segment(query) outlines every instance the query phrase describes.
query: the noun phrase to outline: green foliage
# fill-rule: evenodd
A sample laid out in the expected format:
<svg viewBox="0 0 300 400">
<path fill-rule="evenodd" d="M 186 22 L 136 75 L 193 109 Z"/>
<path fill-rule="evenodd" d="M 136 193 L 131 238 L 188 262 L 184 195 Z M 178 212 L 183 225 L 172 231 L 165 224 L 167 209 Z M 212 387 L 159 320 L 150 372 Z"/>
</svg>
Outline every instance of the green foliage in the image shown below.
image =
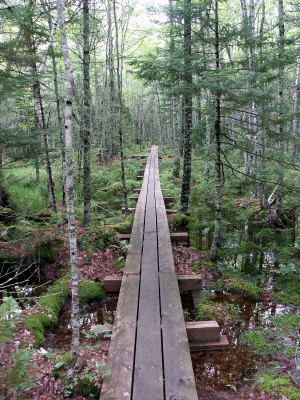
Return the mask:
<svg viewBox="0 0 300 400">
<path fill-rule="evenodd" d="M 89 259 L 93 253 L 99 250 L 103 250 L 109 245 L 113 244 L 115 241 L 115 236 L 116 232 L 113 228 L 101 227 L 97 226 L 92 228 L 86 232 L 78 238 L 78 245 L 80 249 L 87 251 Z"/>
<path fill-rule="evenodd" d="M 79 291 L 80 301 L 83 305 L 93 300 L 97 299 L 101 300 L 104 296 L 103 290 L 100 282 L 96 282 L 88 280 L 83 280 L 79 285 Z"/>
<path fill-rule="evenodd" d="M 229 282 L 228 286 L 228 290 L 236 292 L 240 292 L 244 298 L 249 299 L 256 300 L 254 301 L 259 301 L 263 292 L 262 289 L 256 286 L 250 282 L 247 282 L 240 278 L 234 278 Z"/>
<path fill-rule="evenodd" d="M 28 350 L 19 350 L 12 354 L 11 358 L 13 362 L 0 369 L 0 374 L 2 378 L 2 385 L 0 385 L 0 397 L 6 399 L 10 398 L 11 391 L 19 398 L 26 398 L 23 390 L 29 389 L 36 386 L 34 382 L 35 375 L 29 375 L 28 368 L 32 360 L 31 354 Z"/>
<path fill-rule="evenodd" d="M 60 237 L 47 235 L 40 238 L 34 242 L 32 248 L 27 248 L 28 252 L 27 261 L 29 264 L 32 258 L 38 262 L 41 267 L 47 264 L 52 264 L 55 260 L 55 256 L 59 247 L 63 245 L 63 241 Z"/>
<path fill-rule="evenodd" d="M 18 304 L 13 297 L 4 297 L 2 305 L 0 307 L 0 343 L 8 343 L 13 341 L 13 335 L 14 321 L 11 319 L 21 312 L 18 308 Z"/>
<path fill-rule="evenodd" d="M 220 303 L 214 302 L 208 299 L 204 299 L 196 308 L 196 319 L 202 321 L 216 321 L 221 324 L 230 324 L 238 320 L 241 312 L 239 307 L 226 303 Z"/>
<path fill-rule="evenodd" d="M 128 215 L 121 223 L 112 225 L 111 228 L 112 229 L 113 229 L 119 233 L 130 233 L 131 231 L 134 219 L 134 215 Z"/>
<path fill-rule="evenodd" d="M 257 381 L 257 385 L 259 389 L 265 392 L 270 395 L 274 398 L 284 398 L 290 400 L 298 400 L 300 397 L 300 388 L 295 388 L 292 382 L 292 375 L 281 376 L 277 373 L 275 374 L 265 371 L 258 376 Z"/>
<path fill-rule="evenodd" d="M 279 329 L 280 330 L 282 334 L 289 335 L 296 334 L 296 331 L 297 333 L 299 327 L 300 317 L 298 314 L 292 313 L 287 313 L 287 314 L 276 316 L 270 316 L 270 320 L 271 320 L 275 328 Z"/>
<path fill-rule="evenodd" d="M 66 274 L 64 277 L 55 282 L 55 284 L 51 286 L 47 293 L 41 297 L 38 303 L 41 306 L 42 310 L 37 314 L 25 317 L 24 321 L 25 327 L 29 330 L 34 334 L 35 338 L 35 347 L 38 348 L 44 345 L 44 334 L 46 330 L 53 326 L 57 323 L 59 314 L 62 307 L 64 303 L 67 299 L 69 295 L 69 291 L 66 285 L 70 278 L 70 274 Z"/>
<path fill-rule="evenodd" d="M 125 260 L 123 256 L 119 257 L 117 261 L 113 264 L 113 268 L 117 270 L 118 270 L 125 267 Z"/>
<path fill-rule="evenodd" d="M 298 305 L 300 302 L 300 292 L 299 294 L 300 277 L 298 276 L 292 275 L 292 280 L 290 276 L 283 275 L 276 279 L 276 290 L 271 292 L 273 298 L 274 298 L 280 303 L 286 305 Z"/>
<path fill-rule="evenodd" d="M 269 332 L 263 331 L 247 331 L 243 333 L 241 340 L 241 344 L 246 345 L 251 348 L 254 353 L 260 355 L 274 354 L 276 350 L 280 349 L 284 344 L 277 342 L 269 342 L 270 336 Z"/>
<path fill-rule="evenodd" d="M 188 223 L 189 225 L 190 217 L 183 214 L 179 213 L 174 215 L 169 224 L 170 231 L 173 232 L 180 228 L 187 227 Z"/>
</svg>

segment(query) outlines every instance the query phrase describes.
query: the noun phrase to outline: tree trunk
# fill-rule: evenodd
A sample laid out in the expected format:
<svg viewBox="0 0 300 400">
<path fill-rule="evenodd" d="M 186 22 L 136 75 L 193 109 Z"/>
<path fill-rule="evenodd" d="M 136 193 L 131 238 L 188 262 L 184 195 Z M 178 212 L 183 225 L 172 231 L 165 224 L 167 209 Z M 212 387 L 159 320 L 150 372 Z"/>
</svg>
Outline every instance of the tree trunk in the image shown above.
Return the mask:
<svg viewBox="0 0 300 400">
<path fill-rule="evenodd" d="M 67 42 L 63 9 L 63 0 L 57 0 L 57 4 L 58 20 L 60 29 L 62 50 L 63 54 L 66 77 L 66 97 L 65 120 L 65 138 L 66 152 L 65 175 L 65 185 L 67 201 L 68 217 L 68 225 L 70 248 L 70 259 L 72 283 L 72 312 L 71 321 L 72 331 L 71 354 L 71 358 L 76 358 L 79 351 L 79 303 L 78 280 L 77 249 L 77 241 L 75 227 L 75 217 L 73 195 L 73 162 L 72 139 L 72 111 L 73 89 L 73 74 L 69 56 L 68 46 Z"/>
<path fill-rule="evenodd" d="M 278 139 L 277 146 L 279 155 L 277 183 L 278 187 L 276 199 L 276 216 L 279 223 L 282 224 L 283 212 L 283 191 L 282 187 L 284 179 L 284 168 L 282 163 L 283 143 L 282 137 L 283 135 L 283 123 L 281 120 L 283 116 L 283 106 L 284 102 L 283 93 L 283 89 L 284 67 L 282 66 L 284 54 L 284 19 L 283 0 L 278 0 L 279 36 L 279 50 L 278 55 L 279 63 L 278 73 L 279 79 L 278 102 Z"/>
<path fill-rule="evenodd" d="M 91 137 L 90 128 L 91 123 L 90 114 L 90 103 L 91 99 L 90 82 L 90 47 L 89 40 L 90 42 L 89 21 L 89 0 L 83 0 L 83 79 L 84 77 L 83 84 L 84 93 L 83 106 L 83 178 L 84 204 L 84 209 L 83 224 L 86 225 L 90 223 L 91 215 L 90 217 L 91 194 L 90 171 L 91 171 L 90 162 L 90 135 Z"/>
<path fill-rule="evenodd" d="M 183 173 L 181 193 L 180 204 L 180 209 L 187 212 L 189 204 L 191 169 L 191 159 L 192 137 L 192 106 L 191 87 L 192 83 L 191 60 L 191 0 L 185 0 L 184 30 L 184 68 L 185 66 L 184 80 L 187 87 L 184 94 L 183 105 L 184 133 L 184 140 Z"/>
<path fill-rule="evenodd" d="M 174 151 L 173 168 L 173 172 L 172 174 L 174 178 L 179 178 L 180 174 L 180 135 L 179 120 L 178 107 L 178 103 L 177 99 L 173 96 L 172 106 L 173 104 L 173 125 L 174 147 Z"/>
<path fill-rule="evenodd" d="M 297 57 L 296 78 L 295 86 L 294 101 L 294 109 L 295 117 L 293 121 L 293 130 L 292 134 L 293 138 L 292 151 L 292 156 L 295 156 L 299 151 L 298 141 L 299 131 L 299 119 L 298 115 L 300 110 L 300 57 Z"/>
<path fill-rule="evenodd" d="M 124 159 L 123 146 L 123 112 L 122 89 L 122 70 L 120 66 L 120 56 L 119 51 L 120 47 L 119 40 L 119 35 L 117 21 L 116 8 L 116 4 L 115 0 L 113 2 L 113 7 L 114 19 L 116 34 L 116 45 L 117 67 L 117 77 L 118 95 L 119 117 L 119 126 L 118 130 L 119 134 L 120 156 L 121 166 L 121 176 L 123 195 L 124 201 L 125 215 L 129 214 L 128 213 L 128 206 L 127 191 L 125 175 Z"/>
<path fill-rule="evenodd" d="M 215 143 L 215 225 L 213 241 L 211 248 L 209 257 L 214 262 L 217 258 L 217 253 L 220 246 L 221 228 L 221 164 L 222 166 L 221 157 L 221 126 L 220 122 L 221 116 L 221 103 L 219 90 L 216 95 L 215 102 L 215 125 L 214 129 Z M 220 59 L 219 32 L 218 9 L 218 0 L 215 0 L 215 61 L 215 68 L 217 75 L 220 69 Z M 219 80 L 218 82 L 219 86 L 220 84 Z"/>
</svg>

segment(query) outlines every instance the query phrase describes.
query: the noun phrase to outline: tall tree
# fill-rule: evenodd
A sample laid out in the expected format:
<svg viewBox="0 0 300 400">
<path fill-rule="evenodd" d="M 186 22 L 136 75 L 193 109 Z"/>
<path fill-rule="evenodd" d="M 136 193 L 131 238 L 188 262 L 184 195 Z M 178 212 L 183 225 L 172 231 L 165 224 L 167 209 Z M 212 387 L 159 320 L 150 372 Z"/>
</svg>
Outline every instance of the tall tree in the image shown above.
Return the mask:
<svg viewBox="0 0 300 400">
<path fill-rule="evenodd" d="M 91 124 L 91 116 L 90 105 L 91 101 L 90 78 L 90 39 L 89 16 L 89 0 L 83 0 L 83 87 L 84 91 L 83 108 L 83 150 L 84 154 L 83 161 L 83 181 L 84 203 L 84 209 L 83 224 L 86 225 L 90 223 L 91 188 L 90 175 L 91 168 L 90 164 L 91 132 L 90 128 Z"/>
<path fill-rule="evenodd" d="M 62 51 L 64 60 L 66 79 L 66 95 L 65 118 L 65 140 L 66 152 L 65 175 L 65 188 L 67 201 L 68 217 L 68 225 L 70 249 L 70 257 L 72 288 L 72 310 L 71 323 L 72 331 L 71 354 L 72 359 L 78 356 L 80 339 L 79 338 L 79 299 L 78 282 L 77 245 L 77 240 L 75 228 L 75 215 L 73 195 L 74 191 L 73 176 L 73 155 L 72 120 L 73 85 L 73 74 L 69 54 L 64 15 L 63 0 L 57 0 L 56 2 L 57 6 L 58 22 L 60 30 Z"/>
<path fill-rule="evenodd" d="M 192 27 L 191 4 L 191 0 L 185 0 L 184 5 L 184 39 L 183 43 L 184 51 L 183 49 L 184 59 L 184 79 L 185 89 L 183 95 L 183 109 L 184 139 L 184 145 L 183 149 L 184 153 L 183 160 L 183 172 L 181 193 L 180 202 L 180 207 L 182 211 L 188 211 L 189 203 L 191 172 L 191 160 L 192 138 L 192 130 L 193 126 L 192 113 L 192 95 L 191 88 L 193 80 L 191 59 L 192 53 L 192 38 L 191 31 Z"/>
</svg>

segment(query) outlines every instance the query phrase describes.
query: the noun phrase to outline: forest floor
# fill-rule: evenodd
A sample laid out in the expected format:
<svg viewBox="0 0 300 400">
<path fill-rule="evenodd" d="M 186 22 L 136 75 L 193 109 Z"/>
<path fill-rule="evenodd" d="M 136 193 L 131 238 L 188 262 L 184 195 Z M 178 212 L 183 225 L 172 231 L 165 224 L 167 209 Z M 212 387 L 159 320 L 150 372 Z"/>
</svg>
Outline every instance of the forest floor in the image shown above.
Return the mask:
<svg viewBox="0 0 300 400">
<path fill-rule="evenodd" d="M 0 369 L 5 370 L 12 368 L 11 354 L 22 347 L 32 350 L 32 360 L 27 372 L 34 384 L 32 388 L 20 394 L 8 393 L 0 400 L 19 400 L 27 398 L 39 400 L 68 399 L 81 400 L 91 398 L 90 396 L 85 397 L 84 391 L 77 395 L 70 396 L 76 384 L 83 376 L 89 381 L 93 381 L 93 385 L 100 390 L 109 346 L 109 340 L 100 340 L 93 338 L 82 337 L 80 353 L 74 368 L 64 373 L 57 371 L 55 378 L 53 376 L 54 367 L 61 357 L 62 349 L 48 346 L 46 341 L 45 348 L 33 349 L 34 338 L 31 332 L 25 329 L 14 331 L 14 342 L 2 344 L 0 348 Z M 285 400 L 293 399 L 282 394 L 269 394 L 265 391 L 259 389 L 259 385 L 255 384 L 253 378 L 239 383 L 237 393 L 235 377 L 225 383 L 220 375 L 221 385 L 214 384 L 204 387 L 197 378 L 197 383 L 199 399 L 207 400 L 252 399 L 262 400 L 276 399 Z M 113 267 L 119 256 L 118 248 L 111 246 L 102 251 L 94 252 L 87 263 L 87 253 L 78 249 L 78 262 L 80 279 L 87 279 L 100 282 L 106 275 L 122 275 L 122 269 L 116 271 Z M 43 267 L 42 275 L 43 281 L 53 281 L 63 275 L 66 271 L 61 269 L 61 265 L 68 265 L 69 253 L 67 231 L 67 223 L 43 231 L 39 231 L 37 235 L 57 235 L 58 228 L 63 244 L 56 253 L 54 262 Z M 199 253 L 182 245 L 174 245 L 173 250 L 175 265 L 177 274 L 195 274 L 191 266 L 199 257 Z M 278 363 L 281 369 L 280 378 L 293 373 L 294 362 L 292 356 L 287 356 L 282 352 L 277 352 L 272 359 L 265 357 L 256 362 L 261 364 L 262 369 L 268 362 Z M 26 242 L 21 245 L 1 242 L 0 251 L 22 259 L 25 250 Z M 212 355 L 206 352 L 201 352 L 200 357 L 205 358 L 205 364 L 217 358 L 219 354 L 223 359 L 226 352 L 216 352 Z M 200 265 L 200 273 L 205 281 L 211 281 L 214 271 L 207 269 L 205 265 Z M 22 311 L 27 315 L 38 312 L 38 305 Z M 81 236 L 86 230 L 77 223 L 77 235 Z M 63 311 L 70 311 L 70 300 L 65 305 Z M 237 364 L 236 376 L 240 375 Z M 51 332 L 47 343 L 51 343 Z M 261 366 L 256 365 L 256 373 Z M 232 328 L 226 327 L 227 332 Z M 234 346 L 234 342 L 229 345 Z"/>
</svg>

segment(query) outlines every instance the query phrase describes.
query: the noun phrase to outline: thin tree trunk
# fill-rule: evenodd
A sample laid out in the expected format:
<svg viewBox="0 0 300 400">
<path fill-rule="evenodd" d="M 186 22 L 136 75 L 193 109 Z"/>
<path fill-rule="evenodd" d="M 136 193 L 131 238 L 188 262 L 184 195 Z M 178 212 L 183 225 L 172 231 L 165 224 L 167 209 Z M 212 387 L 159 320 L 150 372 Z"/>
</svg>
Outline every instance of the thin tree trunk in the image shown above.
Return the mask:
<svg viewBox="0 0 300 400">
<path fill-rule="evenodd" d="M 187 212 L 189 204 L 191 169 L 191 159 L 192 137 L 192 98 L 190 92 L 192 83 L 191 60 L 191 0 L 185 0 L 184 30 L 184 60 L 185 74 L 184 79 L 186 86 L 190 89 L 186 89 L 184 96 L 183 103 L 184 132 L 184 144 L 183 173 L 180 203 L 180 209 Z"/>
<path fill-rule="evenodd" d="M 298 141 L 299 133 L 299 119 L 298 115 L 300 110 L 300 57 L 297 57 L 296 78 L 295 86 L 294 101 L 294 110 L 295 116 L 293 122 L 293 129 L 292 134 L 293 138 L 292 151 L 292 156 L 295 156 L 299 151 Z"/>
<path fill-rule="evenodd" d="M 221 116 L 221 104 L 220 95 L 217 91 L 215 102 L 215 146 L 215 225 L 213 241 L 211 248 L 209 257 L 214 262 L 217 258 L 217 253 L 220 246 L 221 230 L 221 164 L 222 166 L 221 157 L 221 126 L 220 122 Z M 215 0 L 215 61 L 215 69 L 218 75 L 220 68 L 220 59 L 219 32 L 218 9 L 218 0 Z"/>
<path fill-rule="evenodd" d="M 119 43 L 119 39 L 116 10 L 116 4 L 115 0 L 113 2 L 113 7 L 114 19 L 116 35 L 116 45 L 117 67 L 117 83 L 118 89 L 119 123 L 119 130 L 118 128 L 119 136 L 120 151 L 121 171 L 121 175 L 123 195 L 124 201 L 125 215 L 129 214 L 128 213 L 128 206 L 127 191 L 125 175 L 124 159 L 123 146 L 123 112 L 122 89 L 122 71 L 120 65 Z"/>
<path fill-rule="evenodd" d="M 91 168 L 90 165 L 90 135 L 91 137 L 90 128 L 91 123 L 90 114 L 90 101 L 91 97 L 90 84 L 90 47 L 89 40 L 90 42 L 89 21 L 89 0 L 83 0 L 83 75 L 84 79 L 83 84 L 84 91 L 83 110 L 83 178 L 84 204 L 84 209 L 83 224 L 86 225 L 90 223 L 91 188 L 90 175 Z"/>
<path fill-rule="evenodd" d="M 276 199 L 276 216 L 279 222 L 282 223 L 283 213 L 283 193 L 282 186 L 284 179 L 284 168 L 282 162 L 283 143 L 282 139 L 283 133 L 283 124 L 281 120 L 283 116 L 283 89 L 284 67 L 282 66 L 284 54 L 284 21 L 283 0 L 278 0 L 279 36 L 279 53 L 278 51 L 279 67 L 278 71 L 279 79 L 278 102 L 278 139 L 277 146 L 279 154 L 277 185 L 278 185 L 278 189 Z"/>
<path fill-rule="evenodd" d="M 68 217 L 68 225 L 70 248 L 70 259 L 72 283 L 72 312 L 71 323 L 72 331 L 71 354 L 71 358 L 76 358 L 79 351 L 79 302 L 78 281 L 77 248 L 77 241 L 75 227 L 75 216 L 73 196 L 73 162 L 72 139 L 72 111 L 73 89 L 73 74 L 69 56 L 69 53 L 66 34 L 63 10 L 63 0 L 57 0 L 58 21 L 60 29 L 62 49 L 65 67 L 66 79 L 66 97 L 65 120 L 65 138 L 66 152 L 65 175 L 65 184 L 67 201 Z"/>
</svg>

